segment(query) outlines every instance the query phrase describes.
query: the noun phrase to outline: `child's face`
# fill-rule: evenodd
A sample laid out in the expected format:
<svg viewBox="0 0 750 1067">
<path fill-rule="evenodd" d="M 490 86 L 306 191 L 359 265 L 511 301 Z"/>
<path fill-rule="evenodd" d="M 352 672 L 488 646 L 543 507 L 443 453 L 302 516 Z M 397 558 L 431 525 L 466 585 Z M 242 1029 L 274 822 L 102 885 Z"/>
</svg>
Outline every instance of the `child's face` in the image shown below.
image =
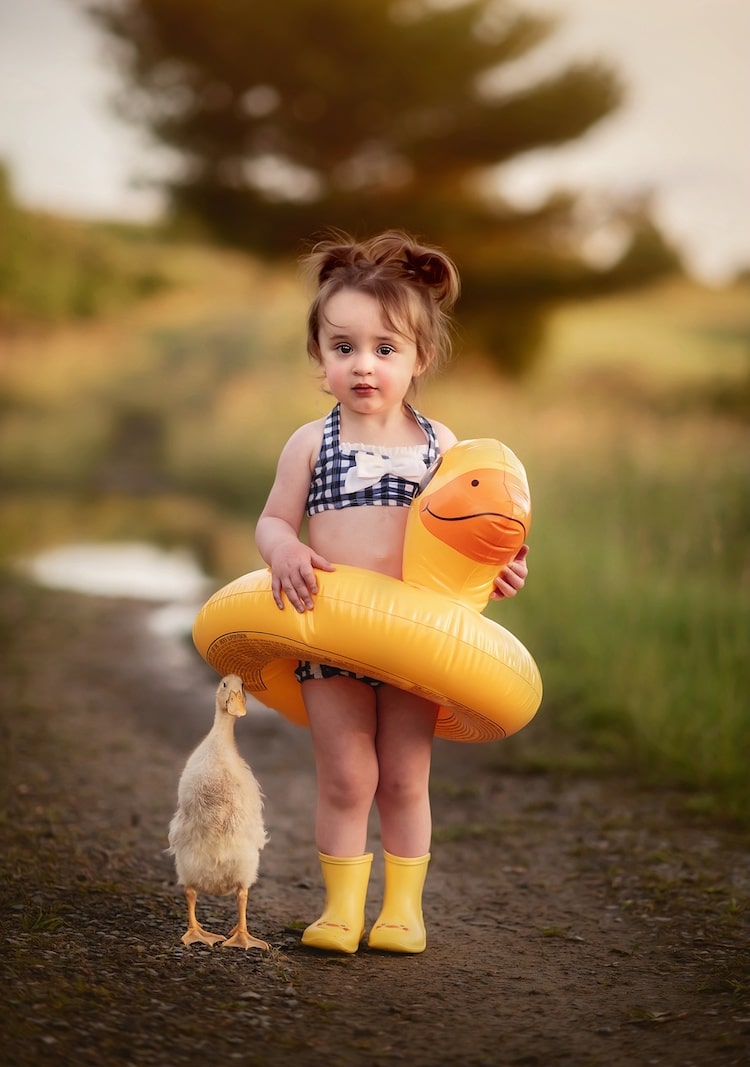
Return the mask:
<svg viewBox="0 0 750 1067">
<path fill-rule="evenodd" d="M 331 296 L 322 309 L 318 339 L 321 362 L 330 392 L 346 407 L 363 414 L 377 413 L 401 405 L 414 378 L 420 375 L 424 369 L 419 359 L 416 341 L 396 331 L 388 324 L 378 301 L 368 294 L 347 288 Z"/>
</svg>

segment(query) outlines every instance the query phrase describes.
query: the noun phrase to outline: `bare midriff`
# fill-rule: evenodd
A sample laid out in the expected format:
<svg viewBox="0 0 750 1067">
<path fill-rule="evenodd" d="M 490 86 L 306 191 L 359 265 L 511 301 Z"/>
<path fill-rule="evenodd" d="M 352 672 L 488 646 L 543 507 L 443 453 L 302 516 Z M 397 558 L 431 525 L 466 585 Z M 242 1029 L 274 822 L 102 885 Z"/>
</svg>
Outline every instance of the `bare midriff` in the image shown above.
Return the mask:
<svg viewBox="0 0 750 1067">
<path fill-rule="evenodd" d="M 331 510 L 311 515 L 308 520 L 308 535 L 310 547 L 333 563 L 339 563 L 371 570 L 401 579 L 404 536 L 409 508 L 401 506 L 363 506 Z"/>
</svg>

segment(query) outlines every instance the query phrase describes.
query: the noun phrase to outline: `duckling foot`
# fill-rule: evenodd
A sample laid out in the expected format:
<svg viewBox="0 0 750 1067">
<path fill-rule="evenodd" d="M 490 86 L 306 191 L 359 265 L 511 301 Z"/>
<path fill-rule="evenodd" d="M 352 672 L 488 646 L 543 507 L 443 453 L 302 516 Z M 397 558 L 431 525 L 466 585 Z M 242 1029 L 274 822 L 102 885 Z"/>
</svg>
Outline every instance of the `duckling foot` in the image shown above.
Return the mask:
<svg viewBox="0 0 750 1067">
<path fill-rule="evenodd" d="M 188 885 L 184 889 L 188 912 L 188 927 L 181 939 L 186 946 L 195 943 L 203 943 L 211 946 L 226 939 L 221 935 L 217 935 L 205 930 L 197 920 L 196 914 L 197 892 L 193 886 Z"/>
<path fill-rule="evenodd" d="M 187 946 L 194 943 L 203 943 L 211 946 L 219 942 L 225 942 L 224 936 L 215 934 L 205 930 L 203 927 L 196 923 L 190 926 L 181 939 L 183 943 Z"/>
<path fill-rule="evenodd" d="M 237 888 L 236 894 L 238 921 L 221 947 L 237 947 L 243 949 L 255 948 L 268 951 L 269 947 L 268 943 L 249 934 L 247 927 L 246 917 L 248 893 L 247 888 L 241 886 Z"/>
<path fill-rule="evenodd" d="M 263 940 L 257 938 L 247 932 L 235 928 L 227 939 L 223 941 L 222 948 L 231 947 L 236 947 L 244 949 L 257 948 L 265 951 L 269 951 L 269 944 Z"/>
</svg>

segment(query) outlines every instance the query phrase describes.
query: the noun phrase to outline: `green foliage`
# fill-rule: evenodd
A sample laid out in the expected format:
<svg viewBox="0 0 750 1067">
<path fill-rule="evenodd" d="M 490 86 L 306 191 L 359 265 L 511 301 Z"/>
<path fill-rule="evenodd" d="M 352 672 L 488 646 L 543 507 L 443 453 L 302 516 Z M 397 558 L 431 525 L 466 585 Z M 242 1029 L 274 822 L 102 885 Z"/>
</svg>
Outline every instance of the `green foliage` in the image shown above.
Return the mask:
<svg viewBox="0 0 750 1067">
<path fill-rule="evenodd" d="M 175 211 L 204 222 L 221 240 L 267 255 L 297 255 L 305 242 L 331 226 L 359 235 L 399 226 L 445 246 L 458 261 L 465 289 L 460 314 L 469 340 L 507 372 L 520 374 L 539 347 L 545 314 L 553 301 L 602 289 L 604 275 L 584 262 L 573 197 L 555 197 L 540 209 L 524 213 L 513 210 L 491 190 L 493 169 L 523 151 L 564 143 L 580 135 L 618 106 L 623 92 L 614 73 L 597 63 L 571 65 L 524 89 L 503 89 L 503 68 L 527 55 L 554 30 L 552 20 L 520 13 L 504 2 L 481 0 L 446 5 L 414 0 L 329 0 L 325 5 L 289 0 L 280 19 L 278 3 L 268 0 L 240 3 L 233 0 L 94 0 L 89 8 L 119 46 L 127 87 L 126 110 L 183 158 L 181 172 L 168 183 Z M 654 257 L 628 260 L 628 272 L 611 275 L 611 284 L 638 281 L 665 269 Z"/>
<path fill-rule="evenodd" d="M 126 305 L 153 293 L 166 284 L 166 278 L 150 260 L 149 248 L 121 239 L 114 240 L 105 228 L 27 211 L 15 204 L 7 171 L 0 165 L 0 326 L 24 323 L 47 323 L 70 319 L 87 319 Z"/>
<path fill-rule="evenodd" d="M 494 616 L 522 636 L 540 664 L 547 691 L 537 726 L 540 748 L 530 745 L 532 762 L 546 750 L 551 764 L 606 770 L 626 767 L 653 784 L 682 785 L 696 797 L 710 798 L 713 808 L 738 817 L 750 817 L 750 791 L 745 764 L 750 738 L 745 677 L 750 614 L 750 571 L 747 564 L 746 533 L 750 519 L 746 491 L 750 470 L 747 457 L 725 457 L 720 447 L 712 457 L 699 426 L 693 434 L 675 426 L 683 461 L 677 464 L 665 453 L 663 466 L 640 456 L 623 441 L 617 452 L 600 456 L 590 465 L 546 469 L 535 477 L 536 518 L 532 538 L 532 583 L 511 608 L 495 608 Z"/>
</svg>

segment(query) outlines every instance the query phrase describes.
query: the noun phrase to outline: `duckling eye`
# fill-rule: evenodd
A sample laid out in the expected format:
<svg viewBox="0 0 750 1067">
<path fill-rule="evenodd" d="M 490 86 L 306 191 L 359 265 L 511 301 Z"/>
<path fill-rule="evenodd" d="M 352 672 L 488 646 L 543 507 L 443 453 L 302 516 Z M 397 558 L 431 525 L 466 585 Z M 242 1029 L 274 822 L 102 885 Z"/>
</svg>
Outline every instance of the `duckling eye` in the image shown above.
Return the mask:
<svg viewBox="0 0 750 1067">
<path fill-rule="evenodd" d="M 479 485 L 480 484 L 478 479 L 473 479 L 471 482 L 472 487 L 475 487 Z"/>
</svg>

